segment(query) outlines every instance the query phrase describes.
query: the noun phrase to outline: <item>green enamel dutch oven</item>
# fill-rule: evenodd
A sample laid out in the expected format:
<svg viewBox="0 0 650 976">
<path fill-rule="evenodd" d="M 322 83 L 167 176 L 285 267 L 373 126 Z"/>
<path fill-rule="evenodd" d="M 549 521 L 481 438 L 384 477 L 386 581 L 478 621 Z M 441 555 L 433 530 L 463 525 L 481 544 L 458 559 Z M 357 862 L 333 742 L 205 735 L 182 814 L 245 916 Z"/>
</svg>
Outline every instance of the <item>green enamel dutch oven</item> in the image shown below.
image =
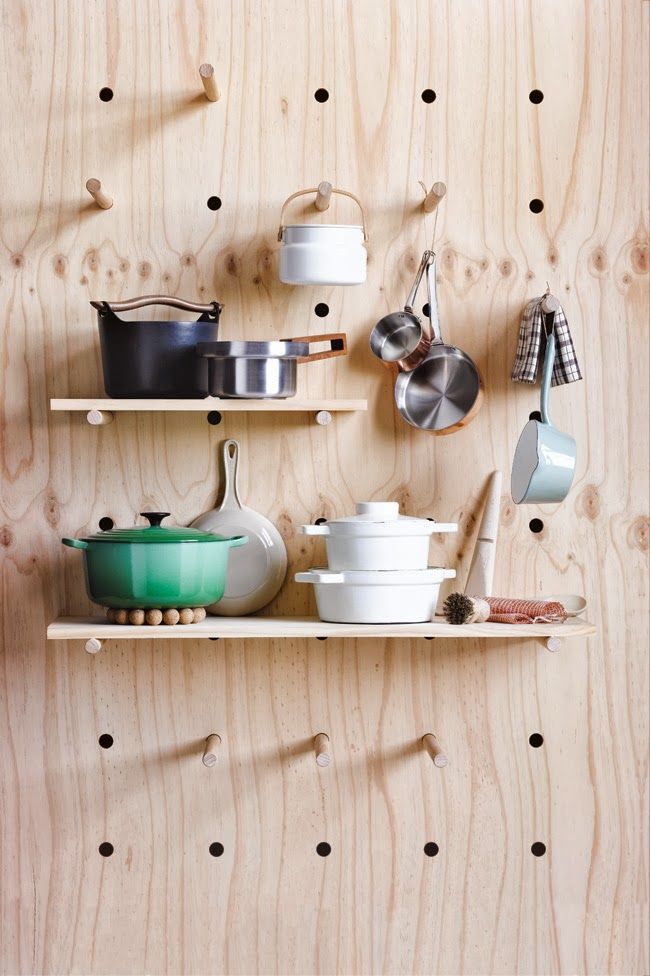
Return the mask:
<svg viewBox="0 0 650 976">
<path fill-rule="evenodd" d="M 160 524 L 169 513 L 142 512 L 150 526 L 112 529 L 79 539 L 63 538 L 63 545 L 84 551 L 86 587 L 89 598 L 96 603 L 109 608 L 132 609 L 204 607 L 221 599 L 225 589 L 229 549 L 247 544 L 248 538 L 242 535 L 227 537 L 189 528 L 178 527 L 168 528 Z"/>
</svg>

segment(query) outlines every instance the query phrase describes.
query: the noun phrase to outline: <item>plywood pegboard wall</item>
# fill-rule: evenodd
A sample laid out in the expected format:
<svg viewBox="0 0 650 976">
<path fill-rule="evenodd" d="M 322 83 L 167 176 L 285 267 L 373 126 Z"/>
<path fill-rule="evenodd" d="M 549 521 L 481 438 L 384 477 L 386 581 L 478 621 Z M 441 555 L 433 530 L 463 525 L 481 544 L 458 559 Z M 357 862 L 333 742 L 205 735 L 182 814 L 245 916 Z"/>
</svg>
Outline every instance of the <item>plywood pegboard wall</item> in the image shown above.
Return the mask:
<svg viewBox="0 0 650 976">
<path fill-rule="evenodd" d="M 4 973 L 347 973 L 648 973 L 647 783 L 648 2 L 591 0 L 399 0 L 260 0 L 152 3 L 3 0 L 0 260 L 2 325 L 2 582 L 4 654 L 0 676 L 0 961 Z M 303 522 L 350 512 L 355 499 L 397 499 L 409 513 L 461 521 L 461 532 L 442 555 L 465 577 L 484 480 L 495 467 L 504 471 L 496 587 L 502 593 L 584 592 L 599 637 L 571 641 L 555 656 L 533 642 L 388 640 L 112 641 L 94 658 L 77 642 L 45 642 L 46 625 L 60 613 L 88 613 L 80 559 L 60 546 L 60 537 L 96 529 L 101 518 L 128 525 L 143 508 L 168 509 L 181 524 L 212 506 L 219 485 L 218 446 L 225 436 L 242 444 L 241 496 L 277 523 L 288 545 L 291 574 L 270 613 L 314 613 L 309 588 L 291 583 L 293 573 L 324 557 L 294 530 Z M 327 428 L 300 414 L 230 414 L 216 427 L 197 414 L 121 414 L 108 428 L 90 428 L 81 414 L 50 413 L 48 398 L 102 395 L 100 356 L 90 298 L 116 299 L 157 292 L 224 302 L 223 336 L 257 338 L 346 330 L 350 356 L 301 369 L 300 396 L 368 397 L 369 411 L 336 415 Z M 434 221 L 423 215 L 419 180 L 447 182 L 437 230 L 441 314 L 445 335 L 476 358 L 485 379 L 486 404 L 465 432 L 439 439 L 407 428 L 392 408 L 391 376 L 371 356 L 366 339 L 374 321 L 403 302 Z M 565 305 L 586 380 L 553 392 L 554 419 L 578 439 L 579 459 L 575 485 L 564 505 L 516 509 L 506 493 L 514 443 L 538 395 L 508 381 L 521 308 L 548 280 Z M 369 214 L 369 280 L 358 288 L 289 288 L 276 279 L 276 236 L 281 203 L 291 192 L 323 178 L 359 194 Z M 214 63 L 221 100 L 206 102 L 197 72 L 202 61 Z M 451 761 L 435 769 L 419 740 L 436 731 Z M 332 765 L 317 768 L 311 738 L 322 730 L 330 736 Z M 83 187 L 95 176 L 115 201 L 110 211 L 97 208 Z M 201 764 L 203 741 L 213 731 L 223 738 L 216 766 Z M 336 202 L 325 219 L 354 220 L 352 204 Z"/>
</svg>

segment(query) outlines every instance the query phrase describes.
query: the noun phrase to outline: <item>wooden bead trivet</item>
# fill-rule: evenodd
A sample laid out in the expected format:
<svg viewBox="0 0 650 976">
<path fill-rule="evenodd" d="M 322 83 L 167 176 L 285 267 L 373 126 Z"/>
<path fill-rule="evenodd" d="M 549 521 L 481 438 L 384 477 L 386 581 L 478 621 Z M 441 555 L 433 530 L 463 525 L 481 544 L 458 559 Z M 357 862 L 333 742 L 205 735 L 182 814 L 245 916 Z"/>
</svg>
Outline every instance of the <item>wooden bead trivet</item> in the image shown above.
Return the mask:
<svg viewBox="0 0 650 976">
<path fill-rule="evenodd" d="M 109 622 L 124 625 L 129 624 L 138 626 L 142 625 L 157 626 L 161 624 L 172 626 L 177 624 L 186 625 L 203 621 L 206 617 L 206 610 L 201 607 L 194 608 L 168 609 L 163 610 L 157 609 L 133 609 L 129 610 L 108 608 L 106 614 Z"/>
</svg>

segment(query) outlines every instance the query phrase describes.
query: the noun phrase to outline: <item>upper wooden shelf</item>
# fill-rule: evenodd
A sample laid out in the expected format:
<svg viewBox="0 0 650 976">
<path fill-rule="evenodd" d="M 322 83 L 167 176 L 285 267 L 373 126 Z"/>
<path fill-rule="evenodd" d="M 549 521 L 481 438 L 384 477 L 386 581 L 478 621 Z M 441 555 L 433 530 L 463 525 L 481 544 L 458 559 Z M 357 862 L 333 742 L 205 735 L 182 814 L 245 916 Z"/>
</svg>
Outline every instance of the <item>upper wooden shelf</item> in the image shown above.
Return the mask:
<svg viewBox="0 0 650 976">
<path fill-rule="evenodd" d="M 548 649 L 557 650 L 561 639 L 590 636 L 596 633 L 596 628 L 588 622 L 572 618 L 562 624 L 516 625 L 488 623 L 453 626 L 443 620 L 418 624 L 388 624 L 374 625 L 326 623 L 315 617 L 221 617 L 209 615 L 202 622 L 184 626 L 141 626 L 110 624 L 100 617 L 60 617 L 47 627 L 47 638 L 54 640 L 85 640 L 91 645 L 87 650 L 99 650 L 103 639 L 196 639 L 214 637 L 239 639 L 310 638 L 326 637 L 355 638 L 373 637 L 384 638 L 516 639 L 535 638 L 547 642 Z"/>
<path fill-rule="evenodd" d="M 282 399 L 228 399 L 207 397 L 202 399 L 122 399 L 100 398 L 54 398 L 50 400 L 50 410 L 56 411 L 86 412 L 88 423 L 99 426 L 112 422 L 115 412 L 191 412 L 209 414 L 213 413 L 220 414 L 228 412 L 291 412 L 312 413 L 319 424 L 326 425 L 331 422 L 331 412 L 365 411 L 369 407 L 366 399 L 339 399 L 335 398 L 305 399 L 297 397 Z"/>
</svg>

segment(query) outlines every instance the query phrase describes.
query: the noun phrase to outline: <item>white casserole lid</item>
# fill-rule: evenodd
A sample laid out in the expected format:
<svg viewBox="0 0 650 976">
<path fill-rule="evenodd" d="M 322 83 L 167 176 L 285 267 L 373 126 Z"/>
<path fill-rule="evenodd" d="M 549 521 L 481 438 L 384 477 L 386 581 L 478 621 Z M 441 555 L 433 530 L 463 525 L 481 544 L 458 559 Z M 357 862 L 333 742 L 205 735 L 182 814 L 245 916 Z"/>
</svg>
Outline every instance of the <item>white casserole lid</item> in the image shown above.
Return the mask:
<svg viewBox="0 0 650 976">
<path fill-rule="evenodd" d="M 456 571 L 452 569 L 433 567 L 427 569 L 417 570 L 399 570 L 335 571 L 322 568 L 314 568 L 304 572 L 298 572 L 295 576 L 295 581 L 319 584 L 337 584 L 371 586 L 390 586 L 439 585 L 444 579 L 451 579 L 456 577 Z"/>
<path fill-rule="evenodd" d="M 356 515 L 333 520 L 317 525 L 303 525 L 299 531 L 306 535 L 361 537 L 391 537 L 418 536 L 458 532 L 458 523 L 440 523 L 427 519 L 423 519 L 400 515 L 398 502 L 360 502 L 356 504 Z"/>
</svg>

